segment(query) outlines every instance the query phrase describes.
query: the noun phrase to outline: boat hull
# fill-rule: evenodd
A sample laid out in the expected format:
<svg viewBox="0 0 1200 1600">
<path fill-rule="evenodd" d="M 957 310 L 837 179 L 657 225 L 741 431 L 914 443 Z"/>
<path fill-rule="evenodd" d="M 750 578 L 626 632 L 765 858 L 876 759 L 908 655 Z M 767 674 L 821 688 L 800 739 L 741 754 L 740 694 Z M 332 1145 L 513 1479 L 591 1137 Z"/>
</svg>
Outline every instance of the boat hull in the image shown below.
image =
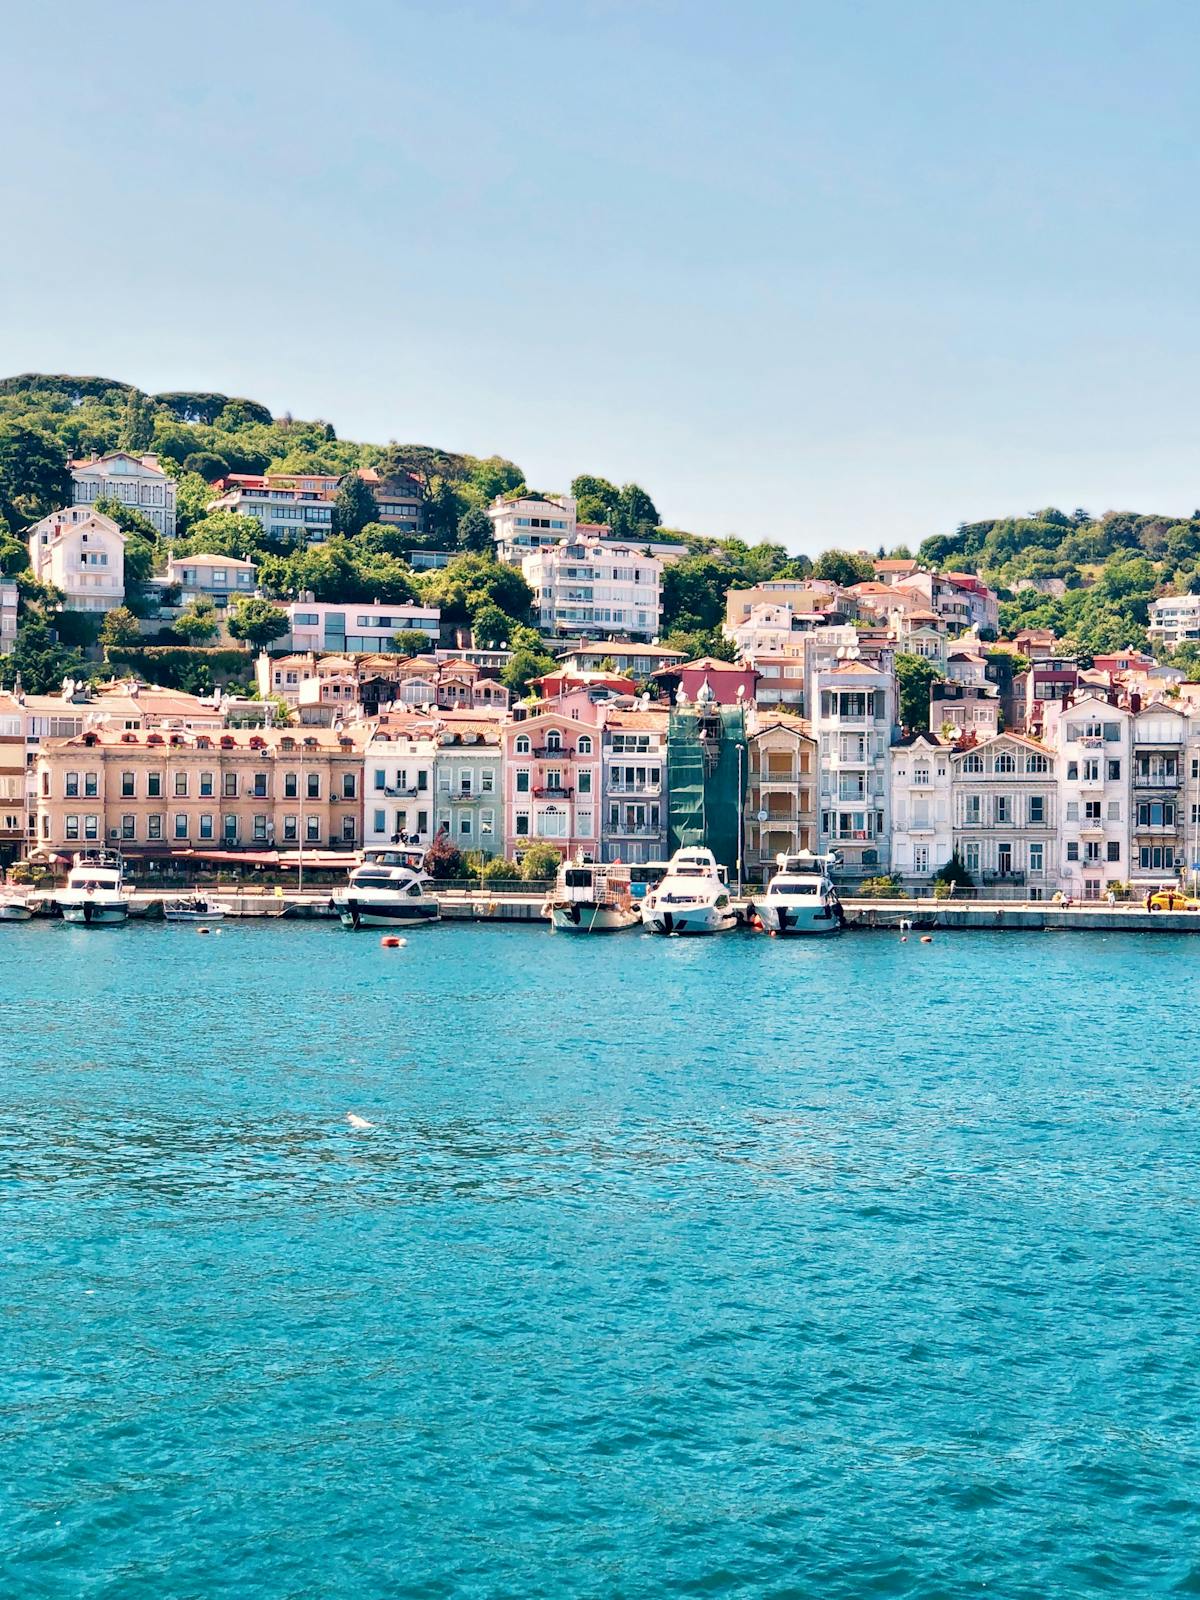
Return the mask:
<svg viewBox="0 0 1200 1600">
<path fill-rule="evenodd" d="M 28 906 L 10 905 L 0 905 L 0 922 L 14 922 L 30 920 L 34 914 Z"/>
<path fill-rule="evenodd" d="M 82 902 L 59 903 L 63 920 L 74 925 L 91 926 L 114 926 L 124 924 L 128 918 L 128 907 L 123 903 L 86 901 Z"/>
<path fill-rule="evenodd" d="M 163 914 L 164 920 L 170 922 L 193 923 L 205 923 L 224 918 L 226 914 L 224 907 L 203 912 L 197 911 L 178 911 L 164 910 Z"/>
<path fill-rule="evenodd" d="M 438 921 L 440 914 L 437 903 L 423 900 L 395 901 L 379 901 L 366 896 L 334 896 L 334 907 L 344 927 L 351 929 L 364 928 L 409 926 L 417 923 Z"/>
<path fill-rule="evenodd" d="M 635 925 L 640 921 L 639 913 L 632 909 L 624 910 L 619 907 L 586 902 L 570 902 L 563 904 L 550 904 L 549 913 L 553 930 L 572 933 L 615 932 Z"/>
<path fill-rule="evenodd" d="M 666 936 L 709 935 L 729 931 L 737 925 L 737 917 L 732 908 L 698 906 L 688 907 L 647 909 L 643 911 L 643 923 L 649 932 Z"/>
<path fill-rule="evenodd" d="M 841 932 L 842 920 L 833 907 L 798 907 L 794 905 L 783 905 L 766 900 L 757 904 L 755 909 L 765 931 L 782 936 L 829 936 Z"/>
</svg>

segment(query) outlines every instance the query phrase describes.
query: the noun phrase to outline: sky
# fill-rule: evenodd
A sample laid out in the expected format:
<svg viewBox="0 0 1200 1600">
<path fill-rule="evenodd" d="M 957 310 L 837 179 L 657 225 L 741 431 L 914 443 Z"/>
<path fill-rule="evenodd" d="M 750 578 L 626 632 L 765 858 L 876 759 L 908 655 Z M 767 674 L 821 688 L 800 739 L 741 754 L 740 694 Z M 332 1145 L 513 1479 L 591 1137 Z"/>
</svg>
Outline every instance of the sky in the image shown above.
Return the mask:
<svg viewBox="0 0 1200 1600">
<path fill-rule="evenodd" d="M 538 489 L 561 489 L 583 471 L 645 485 L 668 526 L 775 540 L 795 551 L 914 543 L 965 521 L 1057 506 L 1189 513 L 1200 503 L 1195 396 L 1200 365 L 1200 100 L 1194 87 L 1200 16 L 1193 4 L 1056 0 L 787 0 L 490 0 L 210 0 L 203 6 L 129 0 L 32 6 L 8 3 L 0 68 L 7 150 L 0 176 L 0 374 L 31 370 L 103 375 L 155 389 L 214 389 L 333 423 L 342 437 L 424 443 L 516 460 Z"/>
</svg>

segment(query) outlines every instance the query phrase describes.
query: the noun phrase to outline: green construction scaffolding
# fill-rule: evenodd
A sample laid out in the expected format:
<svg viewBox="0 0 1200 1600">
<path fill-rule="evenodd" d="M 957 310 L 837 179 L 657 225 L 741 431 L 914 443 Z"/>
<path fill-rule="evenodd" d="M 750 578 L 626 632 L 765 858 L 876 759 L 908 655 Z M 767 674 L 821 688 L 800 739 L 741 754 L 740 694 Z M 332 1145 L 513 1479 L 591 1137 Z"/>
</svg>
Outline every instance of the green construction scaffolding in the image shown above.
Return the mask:
<svg viewBox="0 0 1200 1600">
<path fill-rule="evenodd" d="M 744 709 L 740 706 L 712 706 L 675 708 L 670 714 L 668 734 L 668 776 L 669 784 L 668 837 L 670 852 L 689 846 L 706 846 L 727 870 L 732 884 L 738 873 L 748 769 Z"/>
</svg>

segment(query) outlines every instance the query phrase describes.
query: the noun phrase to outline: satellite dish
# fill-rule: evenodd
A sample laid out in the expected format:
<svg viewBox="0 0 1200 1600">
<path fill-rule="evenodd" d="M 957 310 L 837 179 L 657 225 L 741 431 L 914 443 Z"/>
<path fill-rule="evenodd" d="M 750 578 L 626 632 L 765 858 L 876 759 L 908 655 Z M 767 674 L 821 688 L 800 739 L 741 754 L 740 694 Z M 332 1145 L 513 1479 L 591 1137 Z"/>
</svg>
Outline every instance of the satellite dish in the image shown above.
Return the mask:
<svg viewBox="0 0 1200 1600">
<path fill-rule="evenodd" d="M 764 809 L 760 809 L 756 814 L 757 821 L 761 824 L 766 822 L 769 818 L 769 812 Z"/>
</svg>

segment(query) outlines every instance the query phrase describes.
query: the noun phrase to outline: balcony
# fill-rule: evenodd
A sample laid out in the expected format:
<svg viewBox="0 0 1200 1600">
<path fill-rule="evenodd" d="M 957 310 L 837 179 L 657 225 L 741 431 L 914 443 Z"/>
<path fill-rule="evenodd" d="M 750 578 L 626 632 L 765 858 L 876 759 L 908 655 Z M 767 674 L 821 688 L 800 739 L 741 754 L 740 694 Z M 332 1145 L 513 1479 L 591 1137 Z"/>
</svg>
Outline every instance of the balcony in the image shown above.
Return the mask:
<svg viewBox="0 0 1200 1600">
<path fill-rule="evenodd" d="M 574 791 L 573 787 L 541 785 L 533 787 L 532 792 L 536 798 L 555 799 L 566 799 L 573 796 Z"/>
<path fill-rule="evenodd" d="M 532 752 L 533 757 L 538 760 L 569 761 L 574 760 L 576 752 L 572 749 L 544 745 L 533 747 Z"/>
<path fill-rule="evenodd" d="M 1183 783 L 1183 775 L 1181 767 L 1172 773 L 1160 768 L 1149 772 L 1135 772 L 1133 782 L 1135 788 L 1165 788 L 1176 789 Z"/>
<path fill-rule="evenodd" d="M 610 837 L 648 838 L 658 837 L 663 833 L 664 829 L 658 825 L 644 824 L 630 824 L 618 822 L 609 826 L 607 830 Z"/>
<path fill-rule="evenodd" d="M 607 790 L 608 794 L 614 797 L 630 795 L 639 795 L 656 796 L 660 795 L 662 787 L 661 783 L 646 783 L 620 784 L 610 783 Z"/>
<path fill-rule="evenodd" d="M 1024 885 L 1026 878 L 1025 871 L 985 871 L 980 874 L 982 885 L 1010 885 L 1019 886 Z"/>
</svg>

